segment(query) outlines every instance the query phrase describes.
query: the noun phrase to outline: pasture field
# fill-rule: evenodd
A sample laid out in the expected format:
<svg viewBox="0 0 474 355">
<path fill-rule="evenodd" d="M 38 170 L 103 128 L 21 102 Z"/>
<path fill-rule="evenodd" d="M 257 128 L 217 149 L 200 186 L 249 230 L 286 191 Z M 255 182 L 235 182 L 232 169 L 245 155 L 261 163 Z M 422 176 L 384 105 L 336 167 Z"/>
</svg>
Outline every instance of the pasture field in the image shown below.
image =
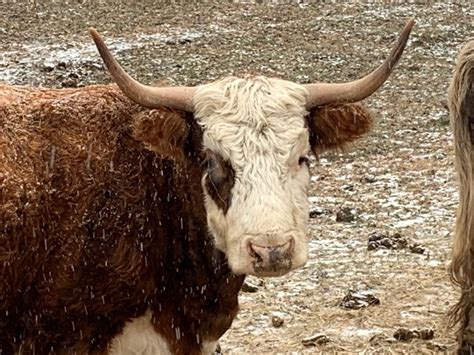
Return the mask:
<svg viewBox="0 0 474 355">
<path fill-rule="evenodd" d="M 458 51 L 474 32 L 474 5 L 470 2 L 368 2 L 332 3 L 285 1 L 262 2 L 232 1 L 169 4 L 153 1 L 49 1 L 0 2 L 0 82 L 62 87 L 111 82 L 86 30 L 91 26 L 97 28 L 125 68 L 141 82 L 197 85 L 230 75 L 260 74 L 279 77 L 299 82 L 352 80 L 374 68 L 385 58 L 407 19 L 414 16 L 417 22 L 404 55 L 388 82 L 375 94 L 363 103 L 373 111 L 376 121 L 373 133 L 344 152 L 332 152 L 311 160 L 312 180 L 310 195 L 312 210 L 310 222 L 310 259 L 306 266 L 284 277 L 271 279 L 248 279 L 257 286 L 257 292 L 240 294 L 241 313 L 221 341 L 223 354 L 348 352 L 379 353 L 415 353 L 450 352 L 455 350 L 454 330 L 448 327 L 447 313 L 459 297 L 447 274 L 457 197 L 452 144 L 447 111 L 439 101 L 444 101 Z M 381 303 L 358 309 L 343 309 L 339 304 L 349 290 L 365 292 L 378 298 Z M 432 329 L 435 337 L 429 340 L 396 341 L 392 335 L 400 328 Z M 374 234 L 397 238 L 396 248 L 367 248 Z M 324 333 L 330 341 L 312 346 L 303 346 L 303 340 L 317 333 Z M 348 219 L 337 217 L 341 210 L 350 215 Z"/>
</svg>

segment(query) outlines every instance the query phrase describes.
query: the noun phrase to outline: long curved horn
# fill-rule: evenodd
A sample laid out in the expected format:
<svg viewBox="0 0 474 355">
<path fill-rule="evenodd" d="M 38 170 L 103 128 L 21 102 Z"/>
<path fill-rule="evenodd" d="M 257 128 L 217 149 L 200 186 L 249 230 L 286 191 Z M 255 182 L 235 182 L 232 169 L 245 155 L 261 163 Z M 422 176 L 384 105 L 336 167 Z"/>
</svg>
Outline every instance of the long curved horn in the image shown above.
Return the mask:
<svg viewBox="0 0 474 355">
<path fill-rule="evenodd" d="M 344 83 L 322 83 L 308 84 L 304 85 L 308 91 L 309 94 L 306 106 L 309 110 L 313 107 L 326 104 L 347 103 L 361 101 L 375 92 L 387 79 L 390 75 L 394 67 L 400 58 L 407 43 L 410 32 L 415 22 L 414 18 L 411 18 L 406 24 L 395 46 L 392 50 L 388 58 L 376 69 L 364 77 L 355 81 Z"/>
<path fill-rule="evenodd" d="M 99 34 L 93 27 L 89 31 L 103 60 L 113 80 L 120 88 L 126 96 L 140 105 L 151 108 L 163 107 L 164 106 L 176 109 L 183 110 L 190 112 L 194 112 L 193 101 L 193 97 L 196 90 L 194 87 L 153 87 L 144 85 L 138 82 L 127 74 L 113 56 Z"/>
</svg>

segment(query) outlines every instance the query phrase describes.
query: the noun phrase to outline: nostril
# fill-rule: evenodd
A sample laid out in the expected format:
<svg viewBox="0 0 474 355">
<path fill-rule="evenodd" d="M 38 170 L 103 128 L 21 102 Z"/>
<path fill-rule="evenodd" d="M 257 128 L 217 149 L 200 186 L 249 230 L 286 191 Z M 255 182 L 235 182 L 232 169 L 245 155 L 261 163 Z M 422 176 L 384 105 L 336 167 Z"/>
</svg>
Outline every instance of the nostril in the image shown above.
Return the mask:
<svg viewBox="0 0 474 355">
<path fill-rule="evenodd" d="M 247 246 L 248 251 L 249 255 L 255 259 L 256 259 L 257 262 L 261 262 L 263 259 L 264 248 L 254 245 L 250 242 L 249 242 Z"/>
<path fill-rule="evenodd" d="M 286 254 L 290 254 L 293 252 L 294 248 L 295 242 L 294 238 L 291 238 L 290 240 L 281 246 L 281 248 L 282 252 Z"/>
</svg>

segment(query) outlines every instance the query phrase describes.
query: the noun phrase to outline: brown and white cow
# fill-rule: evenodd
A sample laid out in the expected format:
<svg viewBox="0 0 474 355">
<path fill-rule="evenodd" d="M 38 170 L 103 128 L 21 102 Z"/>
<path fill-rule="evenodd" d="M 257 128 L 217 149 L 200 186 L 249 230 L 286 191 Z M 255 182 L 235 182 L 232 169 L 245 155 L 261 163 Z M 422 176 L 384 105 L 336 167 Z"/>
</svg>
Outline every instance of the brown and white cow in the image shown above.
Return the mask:
<svg viewBox="0 0 474 355">
<path fill-rule="evenodd" d="M 448 103 L 451 125 L 453 129 L 455 147 L 455 160 L 459 185 L 459 203 L 456 224 L 451 267 L 451 273 L 453 280 L 461 287 L 461 297 L 454 309 L 453 316 L 455 321 L 460 323 L 459 337 L 460 345 L 459 352 L 470 354 L 474 351 L 474 224 L 474 40 L 467 43 L 459 54 L 456 69 L 448 92 Z"/>
<path fill-rule="evenodd" d="M 309 171 L 305 156 L 309 153 L 339 148 L 367 133 L 372 125 L 371 114 L 358 102 L 375 92 L 388 77 L 402 53 L 414 22 L 409 20 L 387 61 L 366 77 L 351 83 L 302 85 L 267 77 L 228 78 L 200 87 L 147 87 L 130 78 L 113 58 L 96 31 L 90 32 L 117 86 L 102 85 L 60 90 L 0 85 L 0 282 L 0 354 L 23 353 L 199 354 L 213 351 L 216 341 L 230 326 L 238 310 L 237 295 L 246 274 L 265 276 L 281 275 L 304 264 L 307 260 Z"/>
</svg>

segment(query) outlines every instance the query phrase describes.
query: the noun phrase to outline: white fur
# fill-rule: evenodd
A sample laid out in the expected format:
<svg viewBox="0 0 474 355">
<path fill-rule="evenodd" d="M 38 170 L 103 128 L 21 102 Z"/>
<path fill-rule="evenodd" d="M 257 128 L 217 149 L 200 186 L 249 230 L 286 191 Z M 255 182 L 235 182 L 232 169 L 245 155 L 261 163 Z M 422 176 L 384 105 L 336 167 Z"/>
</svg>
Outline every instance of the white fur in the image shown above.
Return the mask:
<svg viewBox="0 0 474 355">
<path fill-rule="evenodd" d="M 205 355 L 210 355 L 214 354 L 217 345 L 217 341 L 204 341 L 202 345 L 202 354 Z"/>
<path fill-rule="evenodd" d="M 145 315 L 134 319 L 127 324 L 120 335 L 116 336 L 109 345 L 109 355 L 167 355 L 171 353 L 168 343 L 160 334 L 155 331 L 151 322 L 151 312 L 147 311 Z M 208 341 L 204 340 L 202 343 L 202 355 L 212 355 L 216 349 L 217 341 Z"/>
<path fill-rule="evenodd" d="M 232 190 L 232 202 L 226 214 L 218 208 L 212 199 L 205 192 L 205 201 L 209 228 L 215 239 L 216 246 L 226 253 L 232 270 L 237 273 L 255 273 L 246 246 L 249 241 L 262 246 L 274 246 L 283 244 L 292 237 L 295 241 L 292 263 L 293 269 L 302 265 L 307 261 L 307 239 L 309 171 L 307 167 L 298 165 L 299 157 L 309 152 L 309 137 L 304 118 L 307 113 L 305 108 L 307 92 L 303 86 L 287 81 L 262 77 L 256 77 L 243 79 L 231 77 L 199 88 L 194 98 L 195 114 L 203 128 L 203 147 L 218 153 L 230 162 L 235 172 L 235 184 Z"/>
<path fill-rule="evenodd" d="M 156 354 L 165 355 L 171 354 L 168 344 L 164 338 L 158 333 L 154 329 L 151 322 L 151 313 L 149 311 L 144 315 L 134 319 L 126 325 L 121 334 L 115 337 L 109 345 L 109 355 L 154 355 Z"/>
</svg>

